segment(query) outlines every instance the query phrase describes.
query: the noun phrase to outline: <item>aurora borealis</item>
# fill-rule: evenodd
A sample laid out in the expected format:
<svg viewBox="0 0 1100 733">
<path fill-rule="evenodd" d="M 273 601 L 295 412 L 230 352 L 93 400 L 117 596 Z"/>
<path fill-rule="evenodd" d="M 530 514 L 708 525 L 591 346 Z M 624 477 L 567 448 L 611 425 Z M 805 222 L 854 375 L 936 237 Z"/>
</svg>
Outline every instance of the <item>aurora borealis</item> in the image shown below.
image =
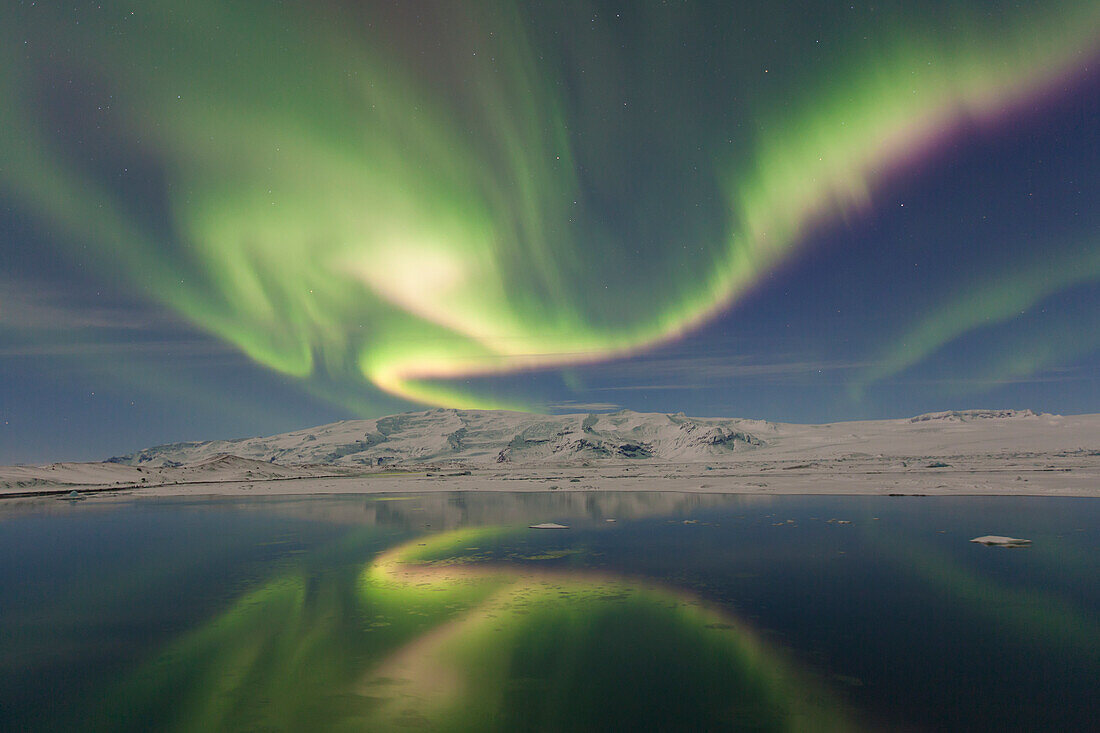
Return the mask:
<svg viewBox="0 0 1100 733">
<path fill-rule="evenodd" d="M 72 395 L 52 383 L 96 384 L 116 402 L 141 402 L 129 423 L 153 422 L 165 440 L 232 430 L 270 432 L 258 405 L 293 400 L 276 421 L 285 426 L 427 406 L 539 409 L 598 402 L 645 410 L 715 412 L 804 421 L 907 414 L 991 400 L 1066 412 L 1100 411 L 1097 377 L 1100 217 L 1097 85 L 1100 11 L 1092 2 L 783 3 L 220 3 L 7 4 L 0 12 L 0 217 L 5 267 L 0 280 L 0 367 L 9 375 L 3 419 L 26 433 L 9 457 L 32 455 Z M 143 347 L 180 341 L 219 345 L 248 362 L 189 366 Z M 692 376 L 692 365 L 702 359 L 758 367 L 764 384 L 736 376 Z M 148 326 L 133 328 L 75 318 L 104 299 Z M 27 393 L 54 405 L 33 416 Z M 210 408 L 190 408 L 201 395 L 216 395 Z M 674 365 L 671 381 L 652 364 Z M 48 327 L 31 317 L 49 310 Z"/>
</svg>

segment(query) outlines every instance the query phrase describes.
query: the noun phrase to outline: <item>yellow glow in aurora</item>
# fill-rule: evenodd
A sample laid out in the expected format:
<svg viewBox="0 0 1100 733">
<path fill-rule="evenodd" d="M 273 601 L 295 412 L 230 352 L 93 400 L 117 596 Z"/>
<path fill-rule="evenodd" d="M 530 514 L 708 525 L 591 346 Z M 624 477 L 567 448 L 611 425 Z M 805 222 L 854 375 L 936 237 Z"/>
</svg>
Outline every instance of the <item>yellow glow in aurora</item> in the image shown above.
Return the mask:
<svg viewBox="0 0 1100 733">
<path fill-rule="evenodd" d="M 78 247 L 95 246 L 95 263 L 107 272 L 120 268 L 142 289 L 275 371 L 347 385 L 349 375 L 410 401 L 469 409 L 513 406 L 457 389 L 447 380 L 605 359 L 679 336 L 738 299 L 761 275 L 791 253 L 810 225 L 864 206 L 879 175 L 913 157 L 960 117 L 987 119 L 1078 67 L 1096 48 L 1099 11 L 1092 2 L 1006 11 L 994 21 L 949 3 L 954 23 L 900 15 L 876 28 L 876 42 L 803 69 L 783 86 L 730 59 L 729 115 L 706 126 L 734 147 L 713 150 L 717 224 L 682 247 L 670 241 L 600 243 L 608 233 L 584 226 L 584 201 L 600 195 L 585 174 L 601 162 L 574 154 L 581 136 L 591 133 L 564 92 L 562 78 L 578 76 L 574 60 L 555 58 L 527 33 L 533 26 L 509 3 L 440 6 L 426 25 L 395 13 L 273 8 L 267 4 L 223 3 L 120 3 L 78 16 L 59 9 L 7 5 L 0 13 L 0 186 Z M 671 227 L 693 232 L 694 206 L 672 197 L 667 208 Z M 139 171 L 160 187 L 135 199 L 128 188 Z M 47 90 L 60 79 L 76 79 L 79 92 L 52 96 Z M 673 140 L 654 130 L 643 146 L 662 148 Z M 75 153 L 69 137 L 92 150 Z"/>
</svg>

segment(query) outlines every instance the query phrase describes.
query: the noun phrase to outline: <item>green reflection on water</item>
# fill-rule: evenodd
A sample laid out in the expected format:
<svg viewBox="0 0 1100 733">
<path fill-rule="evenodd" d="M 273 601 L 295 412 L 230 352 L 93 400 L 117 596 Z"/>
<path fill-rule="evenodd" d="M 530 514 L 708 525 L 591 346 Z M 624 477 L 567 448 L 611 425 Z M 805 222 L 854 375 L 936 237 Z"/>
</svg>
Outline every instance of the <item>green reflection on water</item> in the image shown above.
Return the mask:
<svg viewBox="0 0 1100 733">
<path fill-rule="evenodd" d="M 386 730 L 419 727 L 433 730 L 724 729 L 753 730 L 842 730 L 848 727 L 839 703 L 735 620 L 675 589 L 584 571 L 546 570 L 539 564 L 490 562 L 493 551 L 521 537 L 515 529 L 489 527 L 454 531 L 412 541 L 378 555 L 363 566 L 328 564 L 323 571 L 292 570 L 239 598 L 225 613 L 180 639 L 129 678 L 85 726 L 115 729 L 204 730 Z M 354 558 L 355 542 L 345 538 L 337 552 Z"/>
<path fill-rule="evenodd" d="M 978 620 L 983 627 L 990 627 L 1018 643 L 1031 643 L 1037 648 L 1058 648 L 1075 650 L 1078 654 L 1097 655 L 1100 651 L 1100 623 L 1087 612 L 1057 593 L 1027 585 L 1010 585 L 972 571 L 960 560 L 910 532 L 896 529 L 891 533 L 865 528 L 863 533 L 880 558 L 893 562 L 909 577 L 919 580 L 939 594 L 948 598 Z M 1059 547 L 1059 556 L 1048 557 L 1048 563 L 1064 562 L 1069 551 Z M 1000 548 L 982 548 L 981 552 L 1032 552 L 1031 548 L 1020 550 Z M 1056 569 L 1050 566 L 1045 573 L 1048 577 L 1056 574 Z"/>
</svg>

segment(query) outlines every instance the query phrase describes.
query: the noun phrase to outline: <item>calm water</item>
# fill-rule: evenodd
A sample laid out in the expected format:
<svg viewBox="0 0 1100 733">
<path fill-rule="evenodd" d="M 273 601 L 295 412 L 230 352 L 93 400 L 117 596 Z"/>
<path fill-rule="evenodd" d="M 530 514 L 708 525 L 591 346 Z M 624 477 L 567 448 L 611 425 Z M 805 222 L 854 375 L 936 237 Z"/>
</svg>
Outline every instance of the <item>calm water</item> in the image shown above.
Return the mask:
<svg viewBox="0 0 1100 733">
<path fill-rule="evenodd" d="M 0 730 L 1087 730 L 1100 722 L 1100 501 L 1087 499 L 882 497 L 757 497 L 593 493 L 453 494 L 237 500 L 233 499 L 0 503 Z M 985 533 L 1032 538 L 1029 549 L 986 548 L 967 541 Z M 530 530 L 527 524 L 566 523 L 570 530 Z"/>
</svg>

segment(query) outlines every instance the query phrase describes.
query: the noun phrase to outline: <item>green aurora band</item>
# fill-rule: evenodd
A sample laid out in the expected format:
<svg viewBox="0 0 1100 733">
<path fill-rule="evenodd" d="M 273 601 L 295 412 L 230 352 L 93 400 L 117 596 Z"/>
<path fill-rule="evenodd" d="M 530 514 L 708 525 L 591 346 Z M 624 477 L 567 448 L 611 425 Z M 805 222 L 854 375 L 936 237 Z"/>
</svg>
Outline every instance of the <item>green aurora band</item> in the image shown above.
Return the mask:
<svg viewBox="0 0 1100 733">
<path fill-rule="evenodd" d="M 1100 7 L 1091 2 L 1000 4 L 944 3 L 935 11 L 890 6 L 858 15 L 818 3 L 767 12 L 766 5 L 747 3 L 714 57 L 692 63 L 677 55 L 692 20 L 655 7 L 635 12 L 651 43 L 644 51 L 620 52 L 615 29 L 586 22 L 593 12 L 587 5 L 440 4 L 409 11 L 198 0 L 182 11 L 171 1 L 64 8 L 6 3 L 0 13 L 0 185 L 77 253 L 92 247 L 91 261 L 107 276 L 120 270 L 134 285 L 271 369 L 295 377 L 357 409 L 369 409 L 361 381 L 407 401 L 463 408 L 516 407 L 515 402 L 470 393 L 455 382 L 473 376 L 584 363 L 629 354 L 683 334 L 735 302 L 775 265 L 793 254 L 810 227 L 868 206 L 877 180 L 920 155 L 960 119 L 992 120 L 1085 64 L 1098 49 Z M 791 45 L 810 43 L 824 21 L 832 25 L 819 53 L 771 60 L 776 37 Z M 702 121 L 686 118 L 685 94 L 709 100 Z M 623 222 L 594 212 L 593 201 L 621 207 Z M 647 172 L 663 182 L 658 191 L 638 188 Z M 683 80 L 714 66 L 697 86 Z"/>
<path fill-rule="evenodd" d="M 854 395 L 858 397 L 865 386 L 895 375 L 926 359 L 964 334 L 1010 322 L 1055 294 L 1100 281 L 1100 249 L 1082 247 L 1068 253 L 1047 255 L 999 273 L 949 296 L 942 305 L 933 309 L 890 344 L 873 366 L 864 372 L 861 382 L 852 386 Z M 1054 366 L 1069 354 L 1086 353 L 1100 343 L 1096 328 L 1083 327 L 1095 321 L 1094 317 L 1067 328 L 1043 324 L 1041 330 L 1014 325 L 1012 335 L 1002 339 L 1002 351 L 976 379 L 986 383 L 1028 376 L 1045 367 Z"/>
</svg>

